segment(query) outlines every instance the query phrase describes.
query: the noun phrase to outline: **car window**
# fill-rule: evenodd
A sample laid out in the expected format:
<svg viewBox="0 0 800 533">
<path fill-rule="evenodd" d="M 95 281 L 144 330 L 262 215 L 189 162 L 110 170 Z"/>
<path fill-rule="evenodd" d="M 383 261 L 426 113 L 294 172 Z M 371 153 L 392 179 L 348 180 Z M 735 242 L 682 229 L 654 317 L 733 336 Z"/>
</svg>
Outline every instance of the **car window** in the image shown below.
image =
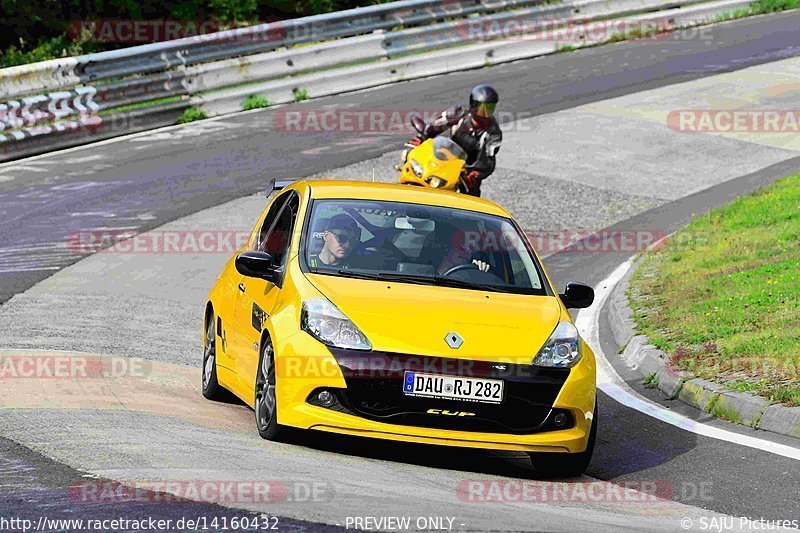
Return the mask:
<svg viewBox="0 0 800 533">
<path fill-rule="evenodd" d="M 323 245 L 323 232 L 325 231 L 328 221 L 337 215 L 350 214 L 344 207 L 336 202 L 325 202 L 318 205 L 310 230 L 307 249 L 308 253 L 315 254 L 321 252 Z M 374 238 L 374 234 L 369 231 L 368 227 L 377 228 L 384 227 L 393 223 L 393 219 L 390 220 L 382 214 L 367 211 L 359 213 L 361 220 L 354 218 L 354 220 L 361 230 L 361 234 L 359 244 Z"/>
<path fill-rule="evenodd" d="M 284 266 L 288 257 L 288 253 L 291 241 L 291 237 L 292 231 L 299 207 L 299 198 L 293 191 L 288 196 L 287 201 L 283 202 L 277 215 L 275 221 L 267 232 L 262 243 L 261 250 L 272 255 L 274 265 Z"/>
<path fill-rule="evenodd" d="M 262 224 L 258 234 L 254 249 L 258 251 L 265 251 L 267 234 L 275 222 L 277 217 L 290 195 L 291 191 L 280 194 L 280 195 L 275 198 L 271 204 Z"/>
<path fill-rule="evenodd" d="M 442 282 L 442 277 L 469 282 L 485 287 L 490 286 L 502 291 L 535 294 L 546 294 L 540 267 L 515 223 L 506 218 L 468 210 L 396 202 L 365 200 L 314 200 L 302 243 L 302 263 L 313 272 L 348 275 L 344 270 L 357 270 L 366 274 L 415 276 L 414 282 L 422 282 L 426 276 L 436 283 Z M 488 272 L 481 272 L 475 265 L 480 260 L 490 266 Z M 351 235 L 354 225 L 358 228 L 357 235 Z M 340 242 L 338 234 L 343 234 L 344 242 Z M 341 229 L 330 225 L 341 224 Z"/>
</svg>

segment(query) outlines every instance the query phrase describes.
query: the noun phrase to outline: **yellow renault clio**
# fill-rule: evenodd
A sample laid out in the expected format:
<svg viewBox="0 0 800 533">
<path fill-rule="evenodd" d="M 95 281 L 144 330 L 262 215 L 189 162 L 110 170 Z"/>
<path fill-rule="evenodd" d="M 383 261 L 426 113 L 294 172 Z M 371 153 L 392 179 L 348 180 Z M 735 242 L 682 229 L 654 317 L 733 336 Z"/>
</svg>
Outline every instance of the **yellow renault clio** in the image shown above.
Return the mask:
<svg viewBox="0 0 800 533">
<path fill-rule="evenodd" d="M 286 426 L 345 434 L 420 443 L 528 452 L 537 471 L 544 476 L 570 476 L 582 473 L 591 458 L 596 436 L 596 371 L 594 354 L 579 335 L 567 309 L 591 306 L 595 292 L 585 284 L 569 283 L 562 295 L 555 291 L 530 243 L 510 214 L 494 203 L 465 195 L 407 186 L 343 181 L 298 181 L 276 194 L 259 219 L 248 242 L 228 262 L 210 294 L 205 310 L 202 391 L 207 398 L 215 399 L 228 390 L 254 409 L 257 430 L 264 439 L 276 439 Z"/>
</svg>

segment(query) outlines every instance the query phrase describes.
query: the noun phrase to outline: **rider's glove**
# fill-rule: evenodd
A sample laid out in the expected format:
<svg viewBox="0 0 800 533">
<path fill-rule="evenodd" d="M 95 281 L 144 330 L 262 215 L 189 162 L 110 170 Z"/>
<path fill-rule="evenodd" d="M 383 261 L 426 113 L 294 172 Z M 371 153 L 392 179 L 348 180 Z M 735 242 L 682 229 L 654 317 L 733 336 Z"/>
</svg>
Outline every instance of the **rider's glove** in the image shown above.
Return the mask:
<svg viewBox="0 0 800 533">
<path fill-rule="evenodd" d="M 479 176 L 479 172 L 474 170 L 467 173 L 464 177 L 464 183 L 468 190 L 472 190 L 478 185 L 480 181 Z"/>
<path fill-rule="evenodd" d="M 419 146 L 423 141 L 423 139 L 421 137 L 417 136 L 415 136 L 412 140 L 407 143 L 408 144 L 412 146 Z"/>
</svg>

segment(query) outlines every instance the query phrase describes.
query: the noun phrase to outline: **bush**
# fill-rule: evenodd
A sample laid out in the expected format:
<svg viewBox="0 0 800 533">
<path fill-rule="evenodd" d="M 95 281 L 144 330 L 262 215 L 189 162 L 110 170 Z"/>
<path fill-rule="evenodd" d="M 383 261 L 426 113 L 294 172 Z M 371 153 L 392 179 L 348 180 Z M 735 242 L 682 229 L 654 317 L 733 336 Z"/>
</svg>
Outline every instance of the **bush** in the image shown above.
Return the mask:
<svg viewBox="0 0 800 533">
<path fill-rule="evenodd" d="M 195 107 L 187 108 L 177 122 L 179 124 L 183 124 L 191 122 L 208 118 L 205 112 Z"/>
<path fill-rule="evenodd" d="M 261 96 L 255 94 L 251 94 L 246 99 L 243 104 L 243 110 L 248 111 L 254 109 L 265 108 L 271 105 L 269 100 Z"/>
<path fill-rule="evenodd" d="M 4 68 L 24 64 L 32 63 L 46 60 L 83 54 L 92 50 L 85 50 L 84 43 L 69 40 L 63 36 L 46 39 L 42 39 L 36 46 L 31 49 L 27 50 L 22 49 L 16 46 L 11 46 L 0 54 L 0 68 Z"/>
<path fill-rule="evenodd" d="M 253 21 L 258 17 L 257 4 L 256 0 L 210 0 L 209 5 L 214 15 L 221 20 L 233 22 L 248 21 Z"/>
<path fill-rule="evenodd" d="M 112 2 L 73 0 L 0 0 L 0 67 L 9 66 L 96 51 L 110 50 L 141 43 L 92 42 L 79 44 L 74 32 L 78 21 L 115 20 L 136 20 L 213 21 L 220 27 L 243 26 L 261 21 L 281 20 L 382 3 L 382 0 L 118 0 Z"/>
</svg>

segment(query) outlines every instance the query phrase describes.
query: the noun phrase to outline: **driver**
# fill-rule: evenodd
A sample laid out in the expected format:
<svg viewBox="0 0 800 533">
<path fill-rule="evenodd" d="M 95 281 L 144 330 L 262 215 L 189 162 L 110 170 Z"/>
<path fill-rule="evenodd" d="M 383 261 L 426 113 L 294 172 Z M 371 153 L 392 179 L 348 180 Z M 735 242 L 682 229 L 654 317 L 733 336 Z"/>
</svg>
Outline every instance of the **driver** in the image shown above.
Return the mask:
<svg viewBox="0 0 800 533">
<path fill-rule="evenodd" d="M 443 274 L 455 266 L 467 264 L 474 264 L 482 272 L 488 272 L 490 268 L 489 264 L 481 259 L 473 258 L 474 254 L 470 247 L 464 244 L 453 246 L 446 254 L 437 268 L 438 274 Z"/>
<path fill-rule="evenodd" d="M 481 182 L 494 172 L 496 164 L 496 157 L 502 141 L 502 132 L 497 121 L 493 116 L 499 97 L 497 90 L 486 84 L 473 87 L 470 95 L 468 110 L 459 104 L 449 108 L 427 125 L 422 135 L 413 139 L 409 144 L 416 147 L 427 139 L 432 138 L 448 130 L 453 141 L 460 145 L 468 155 L 466 163 L 469 169 L 463 180 L 467 190 L 461 191 L 474 196 L 480 196 Z"/>
<path fill-rule="evenodd" d="M 324 244 L 322 250 L 317 254 L 310 254 L 308 260 L 309 265 L 313 268 L 320 266 L 347 266 L 350 257 L 355 247 L 360 241 L 361 229 L 352 217 L 346 214 L 338 214 L 329 219 L 322 237 Z"/>
<path fill-rule="evenodd" d="M 465 232 L 442 222 L 437 222 L 437 230 L 429 235 L 424 244 L 420 259 L 434 266 L 438 274 L 443 274 L 455 266 L 467 264 L 474 264 L 481 272 L 489 272 L 490 264 L 480 259 L 475 245 L 458 236 Z"/>
</svg>

